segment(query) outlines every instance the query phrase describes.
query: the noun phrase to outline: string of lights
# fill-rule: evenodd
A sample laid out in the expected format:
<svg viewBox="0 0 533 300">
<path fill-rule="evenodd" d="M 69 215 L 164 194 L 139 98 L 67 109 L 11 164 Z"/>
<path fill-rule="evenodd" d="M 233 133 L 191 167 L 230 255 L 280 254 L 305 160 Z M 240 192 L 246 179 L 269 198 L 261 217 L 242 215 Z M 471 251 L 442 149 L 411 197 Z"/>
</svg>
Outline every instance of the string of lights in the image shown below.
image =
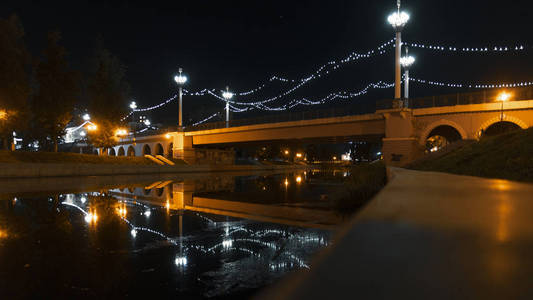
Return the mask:
<svg viewBox="0 0 533 300">
<path fill-rule="evenodd" d="M 431 45 L 420 43 L 403 42 L 403 45 L 413 48 L 425 49 L 444 52 L 473 52 L 477 53 L 496 52 L 523 52 L 529 49 L 529 48 L 522 45 L 510 46 L 502 46 L 480 47 L 465 47 L 449 46 L 435 45 Z"/>
<path fill-rule="evenodd" d="M 212 119 L 220 114 L 220 112 L 219 114 L 218 112 L 204 119 L 193 124 L 192 126 L 196 126 L 204 123 Z"/>
<path fill-rule="evenodd" d="M 522 87 L 533 86 L 533 82 L 528 82 L 508 83 L 492 84 L 466 83 L 456 83 L 444 82 L 434 81 L 416 78 L 410 77 L 410 81 L 423 84 L 437 86 L 455 88 L 464 88 L 483 89 L 506 88 L 511 88 Z"/>
<path fill-rule="evenodd" d="M 251 90 L 243 92 L 236 93 L 236 95 L 243 96 L 251 95 L 263 89 L 270 83 L 276 81 L 287 83 L 298 83 L 298 84 L 278 95 L 264 100 L 258 101 L 242 102 L 231 100 L 228 102 L 234 105 L 247 106 L 251 106 L 257 109 L 270 110 L 282 110 L 302 104 L 307 106 L 312 104 L 305 98 L 300 101 L 292 101 L 286 105 L 275 108 L 269 108 L 263 104 L 275 101 L 292 93 L 305 85 L 312 80 L 318 79 L 341 67 L 346 63 L 364 58 L 385 54 L 389 47 L 394 48 L 395 39 L 392 39 L 375 48 L 363 54 L 353 52 L 344 59 L 338 61 L 332 60 L 321 66 L 312 74 L 299 79 L 290 79 L 275 75 L 270 77 L 268 81 Z M 407 42 L 402 43 L 409 47 L 439 51 L 464 52 L 523 52 L 530 48 L 522 45 L 512 46 L 480 47 L 463 47 L 434 45 L 421 43 Z M 412 78 L 412 81 L 430 85 L 463 88 L 461 87 L 478 88 L 494 88 L 528 86 L 532 84 L 528 82 L 508 84 L 466 84 L 448 83 L 424 80 Z M 177 99 L 177 94 L 158 104 L 147 108 L 136 109 L 130 112 L 120 120 L 123 121 L 135 112 L 144 112 L 157 109 Z M 196 92 L 184 90 L 184 95 L 195 96 L 201 96 L 210 95 L 221 101 L 227 101 L 216 93 L 216 89 L 204 89 Z M 338 93 L 324 98 L 323 100 L 342 98 L 342 93 Z M 251 110 L 230 106 L 231 112 L 243 112 Z M 214 114 L 207 119 L 215 118 Z M 200 124 L 208 120 L 201 120 Z"/>
<path fill-rule="evenodd" d="M 310 100 L 306 98 L 298 99 L 293 100 L 281 106 L 277 107 L 270 107 L 262 103 L 252 104 L 253 108 L 261 110 L 274 111 L 280 111 L 290 109 L 298 105 L 317 105 L 324 104 L 328 102 L 339 98 L 342 99 L 351 99 L 368 93 L 370 89 L 383 89 L 390 88 L 394 86 L 393 84 L 380 81 L 376 83 L 371 83 L 361 90 L 356 92 L 349 92 L 343 91 L 332 93 L 316 101 Z M 251 110 L 251 108 L 247 110 L 241 110 L 239 111 L 235 110 L 234 112 L 239 112 Z"/>
</svg>

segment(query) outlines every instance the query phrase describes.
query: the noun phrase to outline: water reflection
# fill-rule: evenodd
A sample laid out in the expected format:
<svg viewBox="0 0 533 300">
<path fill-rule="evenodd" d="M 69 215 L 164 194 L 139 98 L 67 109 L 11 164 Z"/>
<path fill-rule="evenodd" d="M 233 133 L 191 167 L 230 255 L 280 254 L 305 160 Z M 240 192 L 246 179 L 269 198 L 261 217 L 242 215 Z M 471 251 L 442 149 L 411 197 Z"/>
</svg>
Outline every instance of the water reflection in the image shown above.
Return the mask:
<svg viewBox="0 0 533 300">
<path fill-rule="evenodd" d="M 153 283 L 165 287 L 156 292 L 165 295 L 202 295 L 208 297 L 238 293 L 267 285 L 290 270 L 309 268 L 310 256 L 328 245 L 331 232 L 323 228 L 330 228 L 339 221 L 334 212 L 324 209 L 319 196 L 328 190 L 328 186 L 312 181 L 318 179 L 307 173 L 267 176 L 225 177 L 175 181 L 159 181 L 140 186 L 125 186 L 91 192 L 62 194 L 45 197 L 19 197 L 4 202 L 0 207 L 0 262 L 12 276 L 8 279 L 19 283 L 5 288 L 12 292 L 22 292 L 22 297 L 32 295 L 35 291 L 49 290 L 52 296 L 58 291 L 67 296 L 79 296 L 130 293 L 137 291 L 142 294 L 143 288 L 135 282 Z M 24 282 L 40 277 L 42 282 L 24 291 Z M 42 276 L 50 270 L 56 270 L 55 277 Z M 16 258 L 6 264 L 9 257 Z"/>
</svg>

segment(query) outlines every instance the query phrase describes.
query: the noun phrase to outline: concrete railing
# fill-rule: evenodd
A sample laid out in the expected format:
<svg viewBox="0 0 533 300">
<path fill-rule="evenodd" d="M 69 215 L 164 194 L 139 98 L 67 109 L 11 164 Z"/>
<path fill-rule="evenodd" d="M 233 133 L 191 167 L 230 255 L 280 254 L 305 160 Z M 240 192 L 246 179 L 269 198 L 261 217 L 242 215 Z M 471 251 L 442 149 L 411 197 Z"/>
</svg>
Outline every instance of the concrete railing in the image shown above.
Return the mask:
<svg viewBox="0 0 533 300">
<path fill-rule="evenodd" d="M 533 185 L 495 179 L 490 179 L 431 172 L 422 172 L 399 169 L 390 169 L 390 183 L 339 232 L 332 246 L 327 248 L 311 262 L 311 269 L 299 272 L 260 294 L 256 299 L 395 299 L 399 298 L 416 299 L 531 299 L 533 295 L 531 288 L 531 255 L 533 236 L 532 200 Z"/>
</svg>

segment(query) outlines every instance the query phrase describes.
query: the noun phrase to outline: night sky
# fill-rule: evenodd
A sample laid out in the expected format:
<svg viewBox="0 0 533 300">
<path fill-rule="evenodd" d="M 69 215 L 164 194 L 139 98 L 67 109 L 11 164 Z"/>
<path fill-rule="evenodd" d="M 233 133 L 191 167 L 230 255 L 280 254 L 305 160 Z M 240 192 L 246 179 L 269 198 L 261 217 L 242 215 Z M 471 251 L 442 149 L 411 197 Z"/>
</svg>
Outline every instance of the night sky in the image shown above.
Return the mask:
<svg viewBox="0 0 533 300">
<path fill-rule="evenodd" d="M 131 95 L 141 107 L 157 104 L 175 93 L 176 86 L 172 79 L 178 68 L 183 67 L 190 79 L 187 89 L 194 90 L 209 88 L 223 89 L 227 84 L 235 91 L 250 90 L 274 75 L 300 79 L 332 59 L 342 59 L 353 51 L 365 52 L 393 38 L 394 32 L 386 20 L 388 15 L 395 10 L 395 0 L 358 1 L 351 0 L 307 1 L 171 1 L 167 2 L 149 1 L 18 1 L 3 1 L 0 5 L 0 18 L 15 13 L 19 15 L 26 32 L 26 41 L 32 54 L 38 55 L 44 46 L 47 31 L 59 29 L 63 35 L 63 44 L 68 50 L 71 67 L 83 70 L 95 44 L 96 37 L 102 34 L 105 46 L 127 66 L 127 78 L 131 86 Z M 403 4 L 404 10 L 411 14 L 411 19 L 404 32 L 404 41 L 465 47 L 526 45 L 532 49 L 521 54 L 465 54 L 439 53 L 413 48 L 411 52 L 417 59 L 417 64 L 411 69 L 412 76 L 435 81 L 487 83 L 533 81 L 533 59 L 532 13 L 528 1 L 443 1 L 405 0 Z M 393 50 L 386 55 L 350 64 L 322 80 L 316 81 L 289 97 L 285 101 L 304 96 L 315 100 L 334 91 L 355 91 L 374 81 L 393 82 Z M 186 122 L 190 123 L 222 109 L 223 105 L 219 100 L 207 97 L 188 97 L 184 100 Z M 393 96 L 393 89 L 372 91 L 366 96 L 325 106 L 319 108 L 350 106 L 353 102 L 366 103 Z M 238 97 L 239 101 L 262 100 L 289 89 L 292 85 L 276 83 L 253 97 Z M 176 119 L 176 104 L 171 104 L 149 115 L 154 121 L 170 124 Z M 412 97 L 457 92 L 452 89 L 439 89 L 413 84 Z M 309 110 L 315 107 L 302 107 L 294 110 Z M 264 114 L 256 112 L 245 117 Z"/>
</svg>

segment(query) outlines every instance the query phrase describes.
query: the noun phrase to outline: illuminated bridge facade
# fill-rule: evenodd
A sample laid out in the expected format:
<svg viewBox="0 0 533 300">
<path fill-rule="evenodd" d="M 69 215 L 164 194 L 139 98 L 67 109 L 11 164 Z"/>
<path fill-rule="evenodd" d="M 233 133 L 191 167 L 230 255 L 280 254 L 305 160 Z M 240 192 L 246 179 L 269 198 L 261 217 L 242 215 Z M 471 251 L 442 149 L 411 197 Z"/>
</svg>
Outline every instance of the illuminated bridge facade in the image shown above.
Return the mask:
<svg viewBox="0 0 533 300">
<path fill-rule="evenodd" d="M 441 136 L 450 142 L 458 140 L 477 139 L 492 130 L 494 126 L 503 124 L 512 127 L 526 129 L 533 126 L 533 89 L 520 90 L 516 89 L 514 93 L 513 101 L 498 102 L 496 93 L 459 94 L 450 96 L 431 97 L 411 100 L 410 108 L 401 108 L 400 102 L 389 101 L 384 104 L 380 102 L 375 113 L 355 116 L 332 117 L 304 120 L 234 126 L 213 126 L 207 125 L 195 129 L 139 138 L 134 145 L 131 140 L 126 139 L 119 145 L 110 150 L 111 155 L 130 155 L 159 154 L 182 159 L 190 163 L 202 163 L 202 159 L 207 162 L 214 161 L 231 163 L 234 153 L 230 150 L 206 150 L 205 147 L 215 146 L 219 149 L 229 149 L 243 143 L 251 143 L 281 141 L 314 142 L 320 141 L 333 143 L 362 140 L 382 140 L 384 159 L 389 165 L 402 166 L 424 155 L 426 141 L 433 136 Z M 204 160 L 210 156 L 212 160 Z"/>
</svg>

